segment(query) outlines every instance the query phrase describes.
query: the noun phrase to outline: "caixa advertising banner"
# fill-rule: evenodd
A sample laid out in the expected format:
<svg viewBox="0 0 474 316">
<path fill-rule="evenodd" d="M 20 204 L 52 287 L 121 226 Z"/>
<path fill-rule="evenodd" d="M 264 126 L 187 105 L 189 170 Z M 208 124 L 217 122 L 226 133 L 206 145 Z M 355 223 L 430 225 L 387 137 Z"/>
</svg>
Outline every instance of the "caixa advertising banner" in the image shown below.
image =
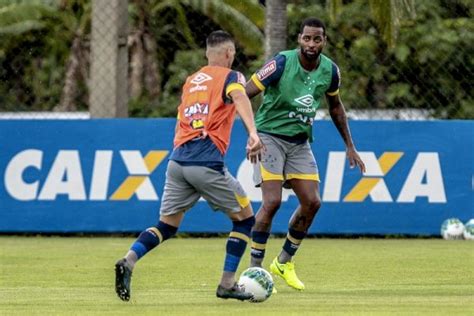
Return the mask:
<svg viewBox="0 0 474 316">
<path fill-rule="evenodd" d="M 157 223 L 168 158 L 171 154 L 175 119 L 94 119 L 90 120 L 0 120 L 0 233 L 81 233 L 138 232 Z M 315 121 L 313 150 L 320 170 L 320 193 L 323 204 L 309 232 L 313 234 L 418 235 L 439 235 L 441 223 L 447 218 L 456 217 L 465 222 L 474 216 L 473 191 L 474 121 L 350 121 L 353 139 L 367 168 L 365 174 L 349 168 L 343 142 L 331 121 Z M 255 212 L 261 206 L 261 190 L 254 187 L 252 177 L 253 167 L 245 158 L 246 131 L 241 122 L 237 120 L 234 126 L 231 145 L 226 158 L 227 168 L 242 184 L 251 199 Z M 214 211 L 202 200 L 186 213 L 180 232 L 228 232 L 232 226 L 224 214 Z M 272 225 L 272 233 L 285 233 L 292 213 L 299 204 L 292 190 L 284 189 L 281 206 Z"/>
</svg>

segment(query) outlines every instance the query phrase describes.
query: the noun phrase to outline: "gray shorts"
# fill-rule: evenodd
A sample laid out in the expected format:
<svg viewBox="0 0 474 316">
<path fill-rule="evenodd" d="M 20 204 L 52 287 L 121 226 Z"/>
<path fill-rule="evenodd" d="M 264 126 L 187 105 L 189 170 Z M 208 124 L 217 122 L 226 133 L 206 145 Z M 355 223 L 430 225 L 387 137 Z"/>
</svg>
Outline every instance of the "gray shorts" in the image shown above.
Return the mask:
<svg viewBox="0 0 474 316">
<path fill-rule="evenodd" d="M 292 179 L 311 180 L 319 182 L 319 174 L 317 164 L 308 141 L 301 144 L 297 144 L 263 133 L 259 133 L 259 137 L 265 146 L 267 150 L 263 153 L 261 162 L 254 165 L 254 182 L 257 187 L 264 181 L 273 180 L 279 180 L 284 181 Z"/>
<path fill-rule="evenodd" d="M 250 201 L 239 182 L 225 169 L 223 174 L 215 170 L 202 166 L 181 166 L 177 162 L 170 160 L 167 167 L 165 185 L 160 210 L 160 215 L 166 216 L 189 210 L 202 196 L 214 211 L 219 210 L 232 213 L 238 212 L 243 208 L 249 205 Z"/>
</svg>

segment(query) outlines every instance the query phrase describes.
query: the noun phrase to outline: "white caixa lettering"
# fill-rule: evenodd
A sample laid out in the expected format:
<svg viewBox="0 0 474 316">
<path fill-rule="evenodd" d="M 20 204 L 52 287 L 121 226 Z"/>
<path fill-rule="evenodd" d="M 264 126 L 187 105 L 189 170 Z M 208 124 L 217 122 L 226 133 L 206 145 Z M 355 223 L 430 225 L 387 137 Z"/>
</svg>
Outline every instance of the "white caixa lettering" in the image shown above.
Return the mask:
<svg viewBox="0 0 474 316">
<path fill-rule="evenodd" d="M 157 201 L 159 198 L 149 177 L 153 171 L 167 155 L 168 151 L 150 151 L 144 158 L 139 150 L 123 150 L 119 152 L 129 175 L 116 190 L 112 196 L 108 195 L 112 165 L 113 151 L 109 150 L 95 150 L 90 182 L 84 181 L 83 163 L 82 165 L 79 150 L 59 150 L 50 167 L 44 166 L 43 151 L 34 149 L 26 149 L 16 154 L 9 162 L 6 167 L 4 181 L 6 190 L 11 197 L 19 201 L 31 201 L 35 200 L 50 201 L 56 200 L 59 195 L 66 196 L 69 201 L 83 201 L 128 200 L 132 195 L 136 195 L 137 199 L 142 200 Z M 41 183 L 41 173 L 46 174 L 45 180 Z M 140 183 L 134 186 L 134 179 L 139 179 Z M 86 183 L 90 183 L 88 195 L 86 189 Z M 30 174 L 28 179 L 24 179 L 27 172 Z"/>
</svg>

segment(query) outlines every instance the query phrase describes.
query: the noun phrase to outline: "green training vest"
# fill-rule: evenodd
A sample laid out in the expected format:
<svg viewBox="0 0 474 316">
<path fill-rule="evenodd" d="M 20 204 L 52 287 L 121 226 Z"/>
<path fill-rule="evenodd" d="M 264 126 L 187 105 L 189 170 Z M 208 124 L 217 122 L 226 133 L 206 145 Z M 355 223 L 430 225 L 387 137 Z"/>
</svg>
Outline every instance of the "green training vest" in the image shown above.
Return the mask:
<svg viewBox="0 0 474 316">
<path fill-rule="evenodd" d="M 320 63 L 317 69 L 309 72 L 305 70 L 300 64 L 298 56 L 299 49 L 280 52 L 279 54 L 286 56 L 285 69 L 278 83 L 270 85 L 265 89 L 263 103 L 259 108 L 256 115 L 256 126 L 259 131 L 288 136 L 292 136 L 303 133 L 306 133 L 310 141 L 312 141 L 312 126 L 317 109 L 320 105 L 321 99 L 329 88 L 331 83 L 332 75 L 332 61 L 322 53 Z"/>
</svg>

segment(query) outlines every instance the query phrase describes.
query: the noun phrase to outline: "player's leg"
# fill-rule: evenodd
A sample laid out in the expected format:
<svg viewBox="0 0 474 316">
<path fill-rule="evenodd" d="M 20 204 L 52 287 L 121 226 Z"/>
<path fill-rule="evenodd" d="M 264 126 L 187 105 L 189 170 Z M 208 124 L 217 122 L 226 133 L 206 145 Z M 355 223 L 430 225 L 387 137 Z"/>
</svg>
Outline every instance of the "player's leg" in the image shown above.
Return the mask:
<svg viewBox="0 0 474 316">
<path fill-rule="evenodd" d="M 253 296 L 245 292 L 236 285 L 235 274 L 245 250 L 250 237 L 251 229 L 255 222 L 255 220 L 250 202 L 245 192 L 239 182 L 226 170 L 221 172 L 207 168 L 201 167 L 195 169 L 195 174 L 191 182 L 198 188 L 201 195 L 209 204 L 213 210 L 220 210 L 225 212 L 232 221 L 232 230 L 229 235 L 226 245 L 226 251 L 223 270 L 220 282 L 216 291 L 216 296 L 223 299 L 231 298 L 241 300 L 248 300 Z"/>
<path fill-rule="evenodd" d="M 200 197 L 196 191 L 184 178 L 181 166 L 174 161 L 170 161 L 167 168 L 165 186 L 160 209 L 160 218 L 158 224 L 143 231 L 132 245 L 126 255 L 116 263 L 116 285 L 115 283 L 116 292 L 120 299 L 127 301 L 130 299 L 130 285 L 132 272 L 136 262 L 161 243 L 175 235 L 184 216 L 184 211 L 192 207 Z"/>
<path fill-rule="evenodd" d="M 261 267 L 264 259 L 266 246 L 270 233 L 273 219 L 281 204 L 283 178 L 283 171 L 285 163 L 285 143 L 270 135 L 261 133 L 259 135 L 266 149 L 262 156 L 261 162 L 254 165 L 254 181 L 256 186 L 260 186 L 262 191 L 262 203 L 256 215 L 256 223 L 253 228 L 252 232 L 251 255 L 251 259 L 250 266 L 254 266 Z"/>
<path fill-rule="evenodd" d="M 262 198 L 262 203 L 255 217 L 256 221 L 252 231 L 251 258 L 250 266 L 262 267 L 262 265 L 265 255 L 266 244 L 270 235 L 273 218 L 277 212 L 281 204 L 282 192 L 282 185 L 283 181 L 279 180 L 270 180 L 261 182 Z"/>
<path fill-rule="evenodd" d="M 289 223 L 289 228 L 285 242 L 282 250 L 277 260 L 281 263 L 285 263 L 291 261 L 303 239 L 304 239 L 321 205 L 321 202 L 319 194 L 319 182 L 310 180 L 292 179 L 290 183 L 298 199 L 300 204 L 295 211 L 292 216 Z"/>
<path fill-rule="evenodd" d="M 246 248 L 248 242 L 250 238 L 251 230 L 255 222 L 255 219 L 252 208 L 250 203 L 238 213 L 228 213 L 229 217 L 232 221 L 232 230 L 229 234 L 226 244 L 226 252 L 223 270 L 219 284 L 216 292 L 216 296 L 222 298 L 235 298 L 241 300 L 247 300 L 253 297 L 249 293 L 245 293 L 236 283 L 236 272 Z"/>
<path fill-rule="evenodd" d="M 127 253 L 124 258 L 131 269 L 133 269 L 137 261 L 157 246 L 175 235 L 184 216 L 183 212 L 167 216 L 161 216 L 157 225 L 146 229 L 140 234 Z"/>
<path fill-rule="evenodd" d="M 300 204 L 290 220 L 288 233 L 280 253 L 273 261 L 271 265 L 271 271 L 276 274 L 284 278 L 288 285 L 296 289 L 303 290 L 305 285 L 298 278 L 294 269 L 294 263 L 292 259 L 306 235 L 309 228 L 319 208 L 321 203 L 319 195 L 319 174 L 315 160 L 308 143 L 305 143 L 294 147 L 288 154 L 287 164 L 285 167 L 285 177 L 295 193 L 300 203 Z"/>
</svg>

